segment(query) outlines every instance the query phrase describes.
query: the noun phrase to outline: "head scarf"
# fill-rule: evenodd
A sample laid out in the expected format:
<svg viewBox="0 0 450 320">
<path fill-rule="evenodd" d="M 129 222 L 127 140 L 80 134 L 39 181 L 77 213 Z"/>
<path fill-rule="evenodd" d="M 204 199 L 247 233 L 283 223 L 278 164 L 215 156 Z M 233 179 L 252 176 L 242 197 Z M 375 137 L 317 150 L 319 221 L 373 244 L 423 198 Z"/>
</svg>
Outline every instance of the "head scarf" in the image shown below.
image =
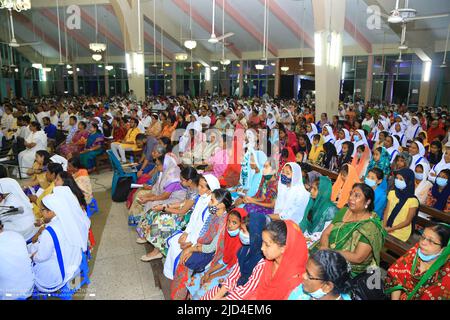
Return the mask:
<svg viewBox="0 0 450 320">
<path fill-rule="evenodd" d="M 386 197 L 388 190 L 387 177 L 385 177 L 380 184 L 376 187 L 375 191 L 374 206 L 374 210 L 378 215 L 381 221 L 383 218 L 384 212 L 385 206 L 386 208 L 387 197 Z"/>
<path fill-rule="evenodd" d="M 338 165 L 340 168 L 343 164 L 352 162 L 352 156 L 354 148 L 354 144 L 350 141 L 347 141 L 344 143 L 348 145 L 348 151 L 346 155 L 343 154 L 341 149 L 341 152 L 338 158 Z M 344 144 L 343 142 L 342 146 Z"/>
<path fill-rule="evenodd" d="M 269 111 L 271 112 L 268 112 L 268 115 L 266 121 L 266 126 L 270 128 L 268 129 L 272 129 L 271 130 L 275 127 L 276 123 L 276 117 L 274 113 L 274 112 Z M 269 115 L 272 115 L 272 119 L 269 118 Z"/>
<path fill-rule="evenodd" d="M 248 230 L 250 237 L 250 245 L 243 245 L 237 254 L 238 261 L 241 275 L 237 282 L 237 286 L 241 286 L 246 284 L 253 271 L 254 268 L 260 260 L 264 258 L 261 250 L 262 244 L 262 232 L 266 224 L 266 218 L 264 215 L 257 213 L 249 213 L 249 226 Z"/>
<path fill-rule="evenodd" d="M 386 149 L 387 148 L 381 147 L 381 152 L 379 161 L 375 161 L 373 157 L 371 160 L 367 169 L 366 177 L 370 169 L 375 168 L 375 167 L 381 169 L 383 172 L 385 177 L 389 177 L 391 169 L 390 168 L 391 163 L 390 160 L 390 156 Z"/>
<path fill-rule="evenodd" d="M 357 151 L 357 147 L 361 145 L 366 145 L 366 149 L 370 148 L 366 138 L 364 131 L 360 129 L 358 129 L 357 132 L 361 136 L 361 140 L 357 141 L 359 142 L 354 142 L 354 150 L 353 157 L 355 157 Z"/>
<path fill-rule="evenodd" d="M 254 171 L 256 170 L 251 169 L 251 174 L 249 174 L 249 188 L 247 192 L 247 196 L 253 197 L 257 192 L 262 178 L 262 174 L 265 162 L 267 161 L 267 157 L 265 153 L 263 151 L 259 150 L 254 150 L 253 148 L 252 152 L 256 165 L 259 171 L 259 172 Z"/>
<path fill-rule="evenodd" d="M 442 191 L 439 191 L 439 187 L 435 181 L 432 188 L 431 187 L 431 192 L 432 196 L 436 199 L 436 203 L 433 206 L 433 208 L 443 211 L 446 207 L 448 199 L 450 195 L 450 182 L 447 182 L 447 184 L 443 189 Z"/>
<path fill-rule="evenodd" d="M 83 239 L 83 251 L 87 251 L 87 246 L 89 230 L 91 224 L 90 220 L 87 216 L 86 212 L 82 209 L 77 199 L 69 187 L 65 186 L 56 186 L 53 190 L 53 194 L 58 197 L 58 199 L 64 200 L 66 205 L 66 209 L 72 214 L 72 216 L 76 221 L 79 232 Z"/>
<path fill-rule="evenodd" d="M 354 156 L 352 161 L 352 165 L 356 170 L 358 177 L 360 177 L 364 176 L 365 171 L 370 160 L 370 157 L 371 153 L 369 148 L 368 145 L 365 145 L 365 148 L 363 153 L 360 159 L 358 159 L 357 154 L 357 152 L 354 152 Z"/>
<path fill-rule="evenodd" d="M 336 151 L 338 155 L 341 153 L 342 149 L 342 144 L 347 141 L 350 141 L 350 134 L 348 130 L 344 128 L 340 129 L 343 131 L 345 136 L 344 139 L 340 139 L 336 140 L 334 144 L 336 148 Z M 352 151 L 353 153 L 353 150 Z"/>
<path fill-rule="evenodd" d="M 307 133 L 308 138 L 309 137 L 311 144 L 313 144 L 313 136 L 318 133 L 318 130 L 315 124 L 313 123 L 308 124 L 311 126 L 312 130 L 311 132 Z"/>
<path fill-rule="evenodd" d="M 428 163 L 427 158 L 426 160 L 425 155 L 426 151 L 422 143 L 416 140 L 416 141 L 412 142 L 415 143 L 418 147 L 419 151 L 417 155 L 412 156 L 412 160 L 410 166 L 409 166 L 412 171 L 414 171 L 416 166 L 420 163 Z"/>
<path fill-rule="evenodd" d="M 400 211 L 408 199 L 412 198 L 416 198 L 414 193 L 415 189 L 415 183 L 414 185 L 415 176 L 414 171 L 407 168 L 405 168 L 395 172 L 395 176 L 398 174 L 402 176 L 406 183 L 406 189 L 400 190 L 395 187 L 395 195 L 399 200 L 398 202 L 391 212 L 388 219 L 387 224 L 388 227 L 392 227 L 393 224 Z"/>
<path fill-rule="evenodd" d="M 226 227 L 223 234 L 224 241 L 223 242 L 223 262 L 227 265 L 227 269 L 233 267 L 237 260 L 237 251 L 241 248 L 242 244 L 240 240 L 239 236 L 231 237 L 228 232 Z M 232 210 L 238 212 L 240 216 L 242 221 L 248 214 L 246 210 L 242 208 L 236 208 Z M 228 213 L 228 219 L 230 215 Z"/>
<path fill-rule="evenodd" d="M 325 215 L 326 211 L 331 207 L 335 207 L 335 204 L 331 200 L 332 185 L 331 181 L 328 177 L 324 176 L 319 177 L 318 193 L 316 199 L 310 199 L 311 204 L 310 209 L 306 211 L 300 226 L 303 232 L 307 232 L 310 234 L 317 232 L 322 232 L 324 229 L 325 223 L 331 219 Z"/>
<path fill-rule="evenodd" d="M 298 225 L 291 221 L 285 221 L 287 229 L 287 236 L 285 248 L 280 264 L 275 274 L 272 277 L 274 261 L 266 261 L 260 279 L 259 283 L 252 298 L 259 300 L 286 300 L 292 290 L 302 283 L 308 257 L 308 252 L 305 239 Z"/>
<path fill-rule="evenodd" d="M 280 215 L 281 219 L 287 218 L 300 223 L 302 219 L 310 197 L 310 193 L 304 187 L 301 167 L 296 162 L 291 162 L 284 164 L 290 166 L 292 171 L 292 181 L 289 187 L 281 183 L 281 175 L 278 184 L 278 192 L 274 210 L 275 213 Z"/>
<path fill-rule="evenodd" d="M 291 147 L 286 147 L 282 149 L 285 150 L 283 149 L 287 150 L 288 154 L 288 155 L 287 159 L 285 159 L 280 156 L 280 167 L 278 171 L 278 173 L 280 173 L 285 164 L 289 162 L 296 162 L 296 157 Z"/>
<path fill-rule="evenodd" d="M 83 250 L 86 246 L 85 238 L 81 233 L 79 229 L 79 223 L 72 210 L 68 210 L 67 208 L 69 205 L 73 205 L 73 203 L 67 203 L 64 198 L 62 198 L 56 194 L 50 194 L 42 199 L 42 203 L 46 206 L 45 207 L 54 212 L 57 218 L 59 219 L 65 239 L 69 245 Z M 63 259 L 64 257 L 64 251 L 63 253 Z"/>
<path fill-rule="evenodd" d="M 418 135 L 421 129 L 419 117 L 415 116 L 410 120 L 415 119 L 416 119 L 417 123 L 416 125 L 413 125 L 411 120 L 410 126 L 407 127 L 405 134 L 407 140 L 409 140 L 413 141 Z"/>
<path fill-rule="evenodd" d="M 348 173 L 345 183 L 342 177 L 342 173 L 339 174 L 332 188 L 331 201 L 337 201 L 337 207 L 340 209 L 346 205 L 348 201 L 352 188 L 355 183 L 361 183 L 357 171 L 353 165 L 347 164 L 348 169 Z M 337 199 L 339 195 L 339 199 Z"/>
<path fill-rule="evenodd" d="M 312 147 L 310 152 L 308 158 L 310 161 L 315 162 L 317 161 L 320 154 L 320 153 L 324 151 L 323 147 L 324 141 L 322 134 L 321 136 L 320 134 L 320 139 L 317 147 L 312 141 Z"/>
<path fill-rule="evenodd" d="M 9 194 L 8 198 L 14 198 L 14 206 L 18 207 L 22 207 L 26 210 L 32 210 L 32 205 L 29 199 L 25 194 L 17 181 L 11 178 L 0 178 L 0 194 Z"/>
<path fill-rule="evenodd" d="M 220 184 L 219 181 L 214 175 L 210 174 L 205 174 L 207 175 L 203 175 L 204 179 L 206 180 L 207 184 L 211 191 L 213 191 L 220 188 Z"/>
<path fill-rule="evenodd" d="M 393 141 L 393 145 L 389 148 L 387 148 L 387 152 L 389 153 L 391 161 L 391 163 L 393 163 L 396 157 L 396 154 L 400 153 L 399 152 L 400 145 L 398 139 L 393 136 L 391 136 L 391 137 Z"/>
<path fill-rule="evenodd" d="M 326 136 L 324 136 L 324 141 L 325 143 L 330 142 L 334 144 L 336 140 L 336 138 L 333 133 L 331 126 L 328 124 L 326 124 L 322 127 L 325 128 L 326 128 L 328 132 L 328 135 Z M 323 129 L 322 132 L 323 134 Z"/>
</svg>

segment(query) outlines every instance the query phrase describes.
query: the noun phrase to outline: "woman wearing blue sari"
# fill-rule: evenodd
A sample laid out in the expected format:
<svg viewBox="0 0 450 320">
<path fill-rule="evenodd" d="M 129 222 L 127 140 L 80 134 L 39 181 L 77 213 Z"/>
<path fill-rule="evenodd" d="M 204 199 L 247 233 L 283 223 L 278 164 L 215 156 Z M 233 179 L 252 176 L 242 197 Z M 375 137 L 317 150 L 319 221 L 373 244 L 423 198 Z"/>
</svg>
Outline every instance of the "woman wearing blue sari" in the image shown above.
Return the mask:
<svg viewBox="0 0 450 320">
<path fill-rule="evenodd" d="M 373 168 L 368 171 L 367 176 L 365 179 L 365 184 L 372 188 L 374 190 L 375 194 L 374 206 L 374 210 L 382 221 L 383 219 L 384 212 L 387 202 L 387 197 L 388 185 L 383 173 L 382 169 L 378 168 Z"/>
<path fill-rule="evenodd" d="M 104 142 L 104 136 L 100 131 L 96 123 L 92 123 L 90 129 L 90 133 L 87 139 L 86 145 L 84 150 L 80 154 L 80 162 L 86 169 L 90 170 L 95 167 L 95 160 L 96 156 L 104 152 L 102 147 Z"/>
</svg>

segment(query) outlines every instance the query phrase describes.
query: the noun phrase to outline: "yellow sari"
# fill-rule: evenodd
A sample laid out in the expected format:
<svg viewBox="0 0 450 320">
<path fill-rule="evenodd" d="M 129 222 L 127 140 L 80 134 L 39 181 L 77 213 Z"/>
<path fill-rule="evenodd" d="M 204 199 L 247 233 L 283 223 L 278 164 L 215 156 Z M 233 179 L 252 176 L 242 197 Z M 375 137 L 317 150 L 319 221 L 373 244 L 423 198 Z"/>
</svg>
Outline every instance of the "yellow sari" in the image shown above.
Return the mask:
<svg viewBox="0 0 450 320">
<path fill-rule="evenodd" d="M 35 216 L 36 219 L 41 219 L 42 217 L 40 210 L 41 210 L 42 206 L 42 199 L 46 196 L 52 193 L 55 186 L 54 182 L 52 182 L 37 199 L 35 204 L 34 202 L 33 205 L 33 212 Z"/>
<path fill-rule="evenodd" d="M 320 135 L 320 140 L 318 146 L 313 145 L 309 154 L 308 159 L 310 162 L 317 163 L 319 159 L 320 154 L 325 152 L 324 151 L 323 145 L 324 143 L 324 139 L 322 135 Z"/>
</svg>

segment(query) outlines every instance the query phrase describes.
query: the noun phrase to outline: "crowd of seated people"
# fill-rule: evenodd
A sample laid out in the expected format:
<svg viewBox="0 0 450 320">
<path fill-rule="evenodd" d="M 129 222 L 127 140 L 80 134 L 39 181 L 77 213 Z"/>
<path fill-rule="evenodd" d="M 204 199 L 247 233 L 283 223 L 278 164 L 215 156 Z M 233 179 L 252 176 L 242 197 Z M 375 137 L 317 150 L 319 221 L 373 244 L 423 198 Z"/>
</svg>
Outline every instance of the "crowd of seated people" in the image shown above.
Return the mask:
<svg viewBox="0 0 450 320">
<path fill-rule="evenodd" d="M 137 229 L 137 244 L 150 243 L 154 248 L 140 259 L 145 262 L 164 258 L 164 275 L 170 282 L 171 299 L 219 299 L 236 300 L 259 299 L 332 300 L 339 299 L 449 299 L 450 281 L 448 255 L 450 226 L 420 212 L 420 206 L 427 206 L 450 215 L 450 126 L 447 108 L 421 108 L 413 113 L 406 106 L 381 103 L 341 103 L 337 115 L 322 114 L 316 123 L 314 100 L 297 101 L 178 96 L 174 97 L 149 97 L 140 103 L 121 97 L 88 97 L 42 98 L 29 102 L 18 100 L 7 102 L 1 107 L 2 144 L 10 147 L 5 154 L 16 160 L 21 176 L 30 179 L 21 185 L 11 178 L 0 179 L 1 206 L 19 205 L 25 209 L 22 215 L 1 216 L 0 242 L 15 243 L 11 247 L 0 246 L 3 255 L 24 274 L 20 279 L 9 275 L 16 269 L 0 267 L 0 289 L 15 287 L 24 289 L 16 297 L 27 298 L 33 288 L 41 291 L 58 290 L 73 276 L 73 269 L 79 265 L 82 253 L 91 248 L 95 242 L 85 213 L 92 197 L 89 174 L 96 167 L 96 158 L 109 148 L 120 164 L 126 166 L 132 156 L 141 188 L 128 192 L 129 226 Z M 380 266 L 386 241 L 391 238 L 410 245 L 411 249 L 388 269 L 384 289 L 371 297 L 363 296 L 355 291 L 357 280 L 368 275 L 367 271 Z M 55 253 L 56 248 L 52 231 L 60 241 L 66 274 L 62 277 Z M 47 143 L 55 139 L 56 147 L 51 150 L 68 161 L 66 169 L 48 152 Z M 429 225 L 421 229 L 415 225 L 418 215 L 429 220 Z M 320 173 L 317 166 L 336 174 L 336 180 Z M 55 130 L 66 131 L 66 139 L 58 139 Z M 419 230 L 422 234 L 416 243 L 411 242 Z M 71 206 L 69 214 L 62 209 Z"/>
</svg>

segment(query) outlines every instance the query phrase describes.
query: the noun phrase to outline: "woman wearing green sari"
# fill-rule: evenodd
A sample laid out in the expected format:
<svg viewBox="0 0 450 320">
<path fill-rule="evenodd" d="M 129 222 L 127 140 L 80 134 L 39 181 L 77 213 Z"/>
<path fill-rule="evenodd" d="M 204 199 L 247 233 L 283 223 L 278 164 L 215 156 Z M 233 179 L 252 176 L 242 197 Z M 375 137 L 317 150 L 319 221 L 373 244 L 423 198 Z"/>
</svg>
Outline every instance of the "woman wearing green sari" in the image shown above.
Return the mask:
<svg viewBox="0 0 450 320">
<path fill-rule="evenodd" d="M 309 201 L 307 209 L 305 210 L 305 214 L 300 224 L 300 228 L 301 228 L 307 241 L 308 248 L 321 238 L 322 233 L 333 220 L 338 210 L 335 204 L 331 201 L 332 183 L 328 177 L 324 176 L 321 176 L 313 182 L 311 186 L 311 198 Z"/>
<path fill-rule="evenodd" d="M 80 154 L 80 162 L 85 168 L 89 170 L 95 168 L 95 162 L 96 156 L 104 152 L 103 148 L 104 140 L 104 136 L 99 129 L 97 123 L 92 123 L 90 129 L 90 133 L 87 139 L 86 144 L 84 150 Z"/>
<path fill-rule="evenodd" d="M 319 244 L 320 249 L 331 249 L 337 251 L 342 254 L 351 265 L 351 274 L 354 277 L 361 273 L 366 271 L 369 266 L 379 266 L 380 260 L 380 252 L 383 247 L 386 234 L 376 213 L 373 212 L 374 206 L 374 191 L 365 184 L 358 183 L 353 186 L 348 202 L 348 207 L 344 207 L 339 211 L 331 224 L 326 229 L 323 233 Z"/>
</svg>

